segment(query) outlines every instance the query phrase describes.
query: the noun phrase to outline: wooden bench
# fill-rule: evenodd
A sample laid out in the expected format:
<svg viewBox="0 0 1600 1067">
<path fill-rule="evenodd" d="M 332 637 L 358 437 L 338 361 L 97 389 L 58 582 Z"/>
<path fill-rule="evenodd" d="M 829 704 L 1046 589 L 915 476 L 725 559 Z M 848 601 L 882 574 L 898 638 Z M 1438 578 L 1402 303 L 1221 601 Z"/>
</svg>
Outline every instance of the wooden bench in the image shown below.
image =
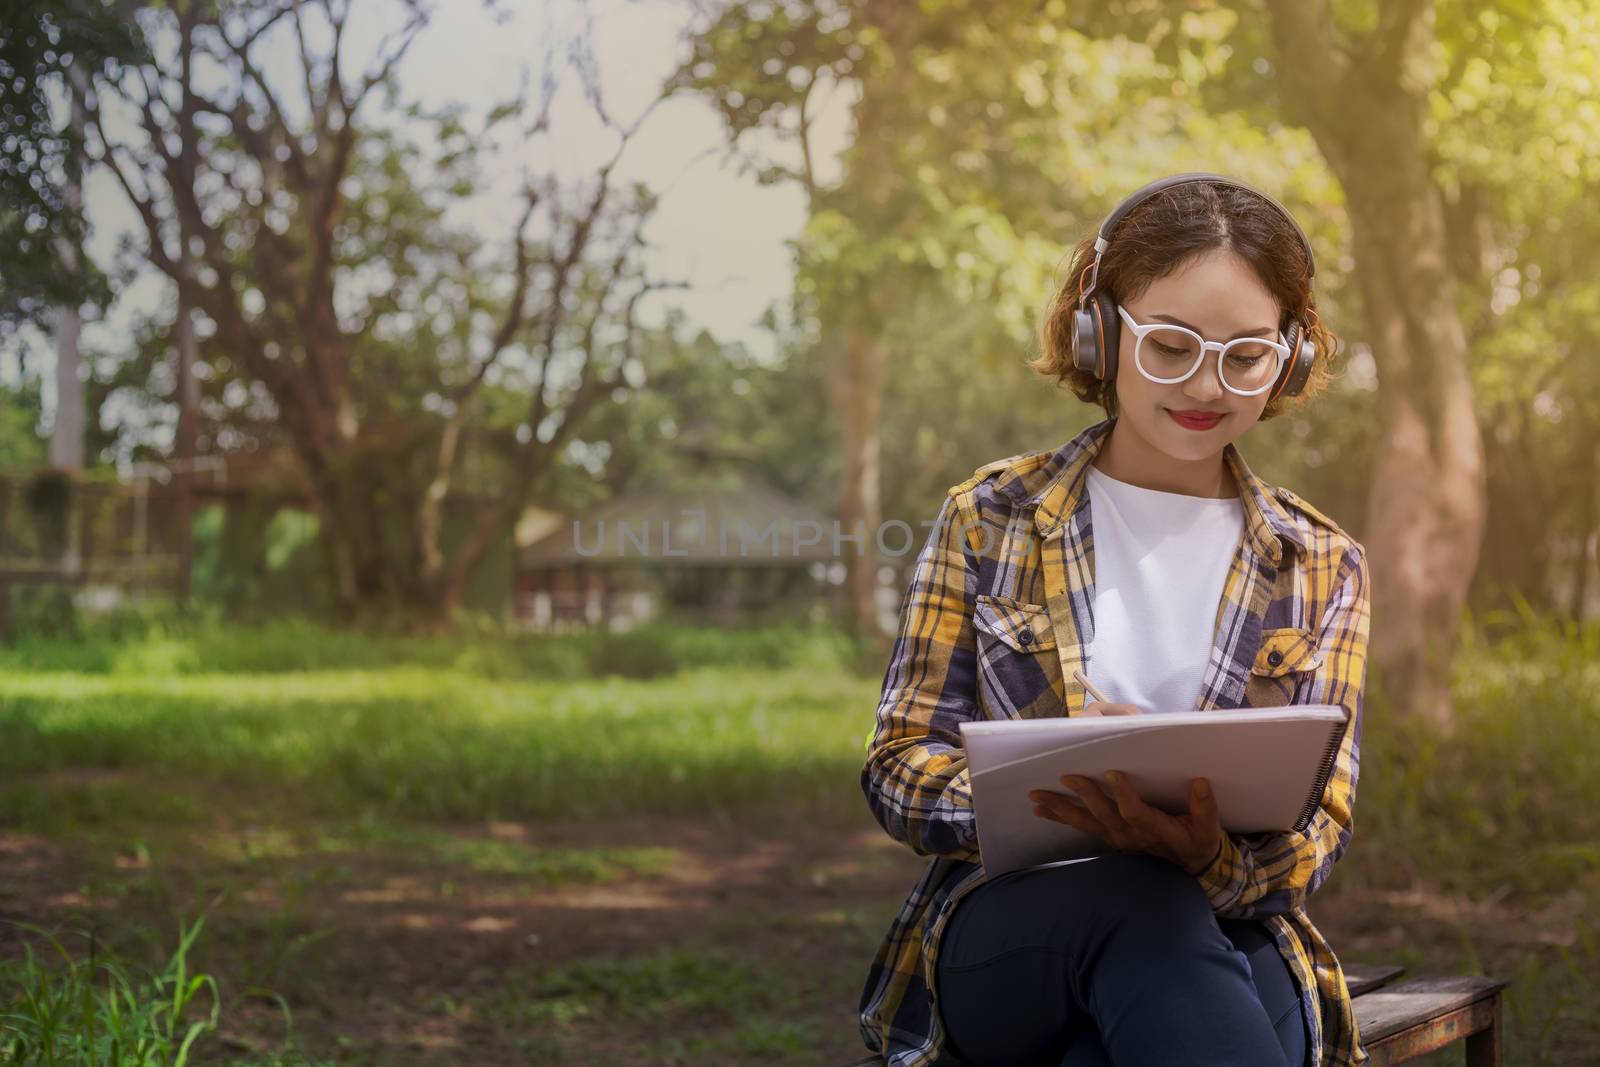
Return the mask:
<svg viewBox="0 0 1600 1067">
<path fill-rule="evenodd" d="M 1355 1006 L 1359 1033 L 1371 1057 L 1368 1067 L 1384 1067 L 1413 1060 L 1465 1038 L 1465 1067 L 1502 1067 L 1501 994 L 1509 982 L 1490 976 L 1458 976 L 1416 979 L 1395 986 L 1387 985 L 1403 973 L 1403 967 L 1349 965 L 1344 968 Z"/>
<path fill-rule="evenodd" d="M 1385 1067 L 1413 1060 L 1465 1038 L 1466 1067 L 1502 1067 L 1500 994 L 1509 983 L 1490 976 L 1461 976 L 1416 979 L 1397 985 L 1391 985 L 1405 970 L 1400 966 L 1348 964 L 1343 969 L 1354 1002 L 1361 1041 L 1371 1056 L 1367 1067 Z M 845 1067 L 882 1067 L 882 1059 L 872 1056 L 852 1062 Z"/>
</svg>

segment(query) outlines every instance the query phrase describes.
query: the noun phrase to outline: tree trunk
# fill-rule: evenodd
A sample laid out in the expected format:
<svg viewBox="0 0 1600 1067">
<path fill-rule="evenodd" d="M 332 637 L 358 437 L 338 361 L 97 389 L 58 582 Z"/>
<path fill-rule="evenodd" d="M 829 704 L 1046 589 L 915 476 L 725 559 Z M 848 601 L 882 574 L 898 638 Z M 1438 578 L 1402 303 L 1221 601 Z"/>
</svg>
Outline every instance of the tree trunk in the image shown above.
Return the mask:
<svg viewBox="0 0 1600 1067">
<path fill-rule="evenodd" d="M 198 385 L 193 370 L 197 357 L 198 343 L 194 325 L 192 308 L 180 298 L 175 330 L 177 345 L 177 367 L 175 398 L 178 411 L 173 449 L 174 505 L 178 561 L 176 596 L 185 607 L 189 603 L 193 550 L 194 487 L 196 471 L 199 408 Z"/>
<path fill-rule="evenodd" d="M 333 460 L 307 440 L 296 439 L 295 448 L 309 479 L 308 495 L 319 520 L 321 536 L 328 548 L 340 621 L 359 625 L 383 621 L 408 606 L 413 590 L 402 587 L 402 580 L 392 561 L 384 524 L 382 505 L 384 475 L 379 471 L 366 470 L 364 464 Z"/>
<path fill-rule="evenodd" d="M 884 330 L 895 314 L 895 303 L 885 291 L 889 274 L 861 278 L 861 290 L 835 296 L 849 305 L 840 309 L 843 336 L 828 348 L 828 393 L 841 433 L 842 464 L 837 511 L 845 565 L 848 619 L 859 634 L 881 636 L 877 604 L 878 534 L 882 516 L 879 431 L 885 376 Z M 856 115 L 850 177 L 845 191 L 850 211 L 867 242 L 884 238 L 896 228 L 896 174 L 890 149 L 895 107 L 901 102 L 912 73 L 908 65 L 915 9 L 903 0 L 868 0 L 865 21 L 882 36 L 886 61 L 865 76 Z M 860 541 L 843 541 L 842 537 L 860 537 Z"/>
<path fill-rule="evenodd" d="M 1580 518 L 1578 546 L 1572 595 L 1568 613 L 1575 624 L 1582 625 L 1585 619 L 1591 566 L 1590 556 L 1592 544 L 1596 567 L 1600 567 L 1600 520 L 1597 516 L 1597 502 L 1600 498 L 1600 441 L 1595 441 L 1591 435 L 1587 438 L 1593 442 L 1589 448 L 1588 475 L 1584 482 L 1584 500 Z"/>
<path fill-rule="evenodd" d="M 842 463 L 837 510 L 840 527 L 840 545 L 846 567 L 845 595 L 848 619 L 859 633 L 876 634 L 879 628 L 876 598 L 878 560 L 877 533 L 881 518 L 880 454 L 879 421 L 882 408 L 883 374 L 879 340 L 867 332 L 867 324 L 859 323 L 851 327 L 838 349 L 837 365 L 827 370 L 829 391 L 841 434 Z"/>
<path fill-rule="evenodd" d="M 1454 726 L 1449 677 L 1469 584 L 1477 564 L 1485 516 L 1485 493 L 1481 438 L 1466 359 L 1465 337 L 1454 306 L 1455 288 L 1445 273 L 1428 269 L 1426 252 L 1407 242 L 1403 234 L 1438 206 L 1426 196 L 1390 200 L 1350 193 L 1353 182 L 1346 181 L 1369 331 L 1384 381 L 1378 395 L 1380 429 L 1369 493 L 1366 543 L 1371 553 L 1374 633 L 1372 660 L 1395 707 L 1447 730 Z"/>
<path fill-rule="evenodd" d="M 85 390 L 80 376 L 81 360 L 80 354 L 81 318 L 78 308 L 62 305 L 55 312 L 57 359 L 56 381 L 57 391 L 55 418 L 50 445 L 50 464 L 54 467 L 80 472 L 84 465 Z"/>
<path fill-rule="evenodd" d="M 1371 660 L 1385 692 L 1401 714 L 1421 717 L 1447 732 L 1455 726 L 1448 677 L 1469 587 L 1479 554 L 1485 519 L 1485 481 L 1482 443 L 1444 221 L 1444 198 L 1432 175 L 1424 124 L 1432 85 L 1433 8 L 1425 3 L 1390 4 L 1359 52 L 1345 52 L 1333 42 L 1326 5 L 1298 0 L 1272 0 L 1273 30 L 1284 87 L 1344 188 L 1353 232 L 1356 272 L 1379 373 L 1380 434 L 1371 482 L 1365 542 L 1371 557 L 1373 635 Z"/>
<path fill-rule="evenodd" d="M 1548 531 L 1552 492 L 1541 475 L 1537 447 L 1529 426 L 1530 412 L 1528 403 L 1500 401 L 1485 423 L 1485 468 L 1488 499 L 1497 503 L 1487 514 L 1479 564 L 1468 603 L 1490 609 L 1511 607 L 1518 596 L 1538 611 L 1552 610 L 1551 583 L 1552 546 Z"/>
<path fill-rule="evenodd" d="M 190 297 L 191 287 L 179 285 L 175 333 L 177 352 L 174 398 L 177 418 L 172 454 L 173 462 L 178 570 L 175 594 L 181 606 L 189 604 L 193 546 L 194 489 L 199 415 L 198 383 L 193 372 L 198 353 L 198 341 L 195 326 L 195 309 Z M 192 83 L 193 45 L 193 25 L 186 16 L 181 21 L 184 78 L 179 127 L 180 150 L 176 169 L 192 192 L 200 156 Z M 186 241 L 179 251 L 177 263 L 191 281 L 199 266 L 194 251 Z"/>
<path fill-rule="evenodd" d="M 57 393 L 55 420 L 50 443 L 51 466 L 74 472 L 84 469 L 85 389 L 80 376 L 81 359 L 79 346 L 82 322 L 78 306 L 63 305 L 56 309 Z M 67 212 L 80 213 L 83 207 L 84 158 L 81 151 L 71 151 L 65 163 L 64 201 Z M 82 130 L 86 122 L 85 97 L 87 77 L 80 64 L 70 68 L 69 87 L 73 129 Z M 56 251 L 64 272 L 70 276 L 79 273 L 84 261 L 83 250 L 64 240 L 57 242 Z"/>
</svg>

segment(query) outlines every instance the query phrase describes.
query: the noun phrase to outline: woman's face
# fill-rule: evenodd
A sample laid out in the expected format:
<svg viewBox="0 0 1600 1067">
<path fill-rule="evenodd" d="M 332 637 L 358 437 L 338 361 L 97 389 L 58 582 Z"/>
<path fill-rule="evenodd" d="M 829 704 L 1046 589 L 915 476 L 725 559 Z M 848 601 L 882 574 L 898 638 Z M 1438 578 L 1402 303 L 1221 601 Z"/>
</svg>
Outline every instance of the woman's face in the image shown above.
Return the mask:
<svg viewBox="0 0 1600 1067">
<path fill-rule="evenodd" d="M 1136 337 L 1119 315 L 1120 340 L 1116 386 L 1120 420 L 1155 450 L 1181 461 L 1203 460 L 1218 454 L 1259 420 L 1271 389 L 1247 398 L 1225 389 L 1218 377 L 1218 352 L 1208 349 L 1199 369 L 1184 382 L 1165 384 L 1154 383 L 1139 373 L 1134 360 Z M 1224 342 L 1239 336 L 1257 336 L 1280 341 L 1277 325 L 1280 315 L 1277 301 L 1242 258 L 1230 250 L 1216 249 L 1198 256 L 1176 271 L 1152 282 L 1142 294 L 1123 305 L 1130 317 L 1142 324 L 1165 322 L 1186 326 L 1209 341 Z M 1173 417 L 1172 412 L 1220 413 L 1221 418 L 1208 427 L 1187 426 Z"/>
</svg>

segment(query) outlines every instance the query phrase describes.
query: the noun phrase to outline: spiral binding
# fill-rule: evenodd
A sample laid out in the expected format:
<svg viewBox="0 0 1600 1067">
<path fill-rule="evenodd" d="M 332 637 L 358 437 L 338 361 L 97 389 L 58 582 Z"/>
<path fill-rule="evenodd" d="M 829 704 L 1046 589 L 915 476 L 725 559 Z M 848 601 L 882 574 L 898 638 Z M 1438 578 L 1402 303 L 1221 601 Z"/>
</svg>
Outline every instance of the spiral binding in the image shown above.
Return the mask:
<svg viewBox="0 0 1600 1067">
<path fill-rule="evenodd" d="M 1295 832 L 1302 832 L 1308 827 L 1320 804 L 1320 800 L 1335 767 L 1343 735 L 1343 728 L 1331 732 L 1331 737 L 1320 766 L 1318 775 L 1313 788 L 1295 826 Z M 1349 724 L 1347 720 L 1341 727 Z"/>
</svg>

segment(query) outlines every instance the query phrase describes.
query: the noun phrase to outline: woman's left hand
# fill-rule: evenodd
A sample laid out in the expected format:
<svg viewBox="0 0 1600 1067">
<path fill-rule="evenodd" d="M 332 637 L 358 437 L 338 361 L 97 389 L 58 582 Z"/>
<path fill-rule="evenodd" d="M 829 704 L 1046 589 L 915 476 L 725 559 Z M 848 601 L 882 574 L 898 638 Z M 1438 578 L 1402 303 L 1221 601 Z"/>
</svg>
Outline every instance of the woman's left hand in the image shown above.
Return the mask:
<svg viewBox="0 0 1600 1067">
<path fill-rule="evenodd" d="M 1146 804 L 1121 772 L 1111 770 L 1104 776 L 1110 788 L 1109 796 L 1095 779 L 1067 774 L 1060 779 L 1081 801 L 1055 791 L 1031 790 L 1028 797 L 1035 802 L 1034 815 L 1055 820 L 1104 839 L 1119 851 L 1149 853 L 1169 860 L 1193 875 L 1205 871 L 1221 849 L 1223 832 L 1215 800 L 1205 779 L 1191 780 L 1188 814 L 1176 817 Z"/>
</svg>

